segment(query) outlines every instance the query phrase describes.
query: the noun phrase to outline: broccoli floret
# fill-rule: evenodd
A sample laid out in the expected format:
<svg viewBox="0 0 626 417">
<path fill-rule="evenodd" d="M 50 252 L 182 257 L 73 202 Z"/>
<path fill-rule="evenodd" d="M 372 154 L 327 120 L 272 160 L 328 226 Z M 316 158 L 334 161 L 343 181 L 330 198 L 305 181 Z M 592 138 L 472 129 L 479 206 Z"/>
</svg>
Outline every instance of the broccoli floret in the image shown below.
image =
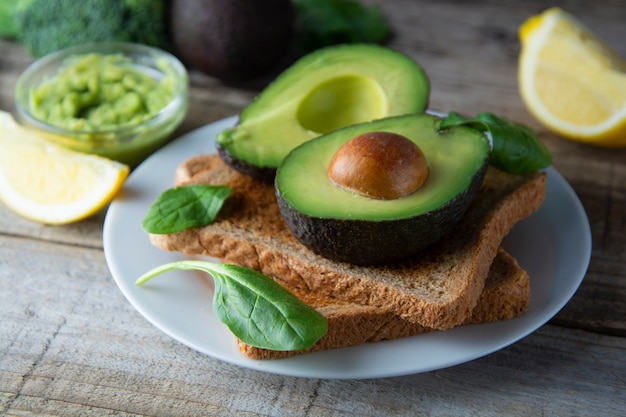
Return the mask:
<svg viewBox="0 0 626 417">
<path fill-rule="evenodd" d="M 26 8 L 26 6 L 33 0 L 0 0 L 0 37 L 3 38 L 16 39 L 19 35 L 19 27 L 14 17 L 17 12 Z"/>
<path fill-rule="evenodd" d="M 17 27 L 13 21 L 13 12 L 19 0 L 5 0 L 4 2 L 0 2 L 0 37 L 12 38 L 16 37 L 18 31 Z"/>
<path fill-rule="evenodd" d="M 28 5 L 14 14 L 19 31 L 18 39 L 32 55 L 38 57 L 62 48 L 89 42 L 116 41 L 142 43 L 167 49 L 168 39 L 165 19 L 166 9 L 166 0 L 29 0 Z"/>
</svg>

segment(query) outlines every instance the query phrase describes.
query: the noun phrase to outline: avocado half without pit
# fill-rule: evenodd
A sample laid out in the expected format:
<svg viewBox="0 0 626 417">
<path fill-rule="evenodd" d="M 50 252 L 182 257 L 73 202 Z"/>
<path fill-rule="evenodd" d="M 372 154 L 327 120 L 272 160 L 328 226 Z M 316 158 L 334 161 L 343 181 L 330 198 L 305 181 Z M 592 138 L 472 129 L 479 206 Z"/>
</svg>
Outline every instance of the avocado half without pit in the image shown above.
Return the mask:
<svg viewBox="0 0 626 417">
<path fill-rule="evenodd" d="M 428 103 L 430 84 L 425 72 L 415 61 L 403 54 L 382 46 L 365 44 L 351 44 L 323 48 L 304 56 L 283 72 L 242 111 L 236 126 L 222 131 L 217 138 L 218 152 L 227 163 L 239 171 L 260 179 L 273 180 L 277 167 L 290 150 L 310 139 L 350 125 L 393 116 L 424 111 Z"/>
<path fill-rule="evenodd" d="M 458 223 L 481 185 L 487 168 L 490 145 L 485 134 L 465 126 L 439 130 L 440 117 L 421 113 L 387 118 L 349 126 L 318 137 L 295 148 L 285 157 L 277 171 L 275 180 L 277 200 L 282 214 L 292 233 L 302 244 L 321 256 L 333 260 L 359 265 L 369 265 L 391 263 L 417 254 L 440 239 Z"/>
</svg>

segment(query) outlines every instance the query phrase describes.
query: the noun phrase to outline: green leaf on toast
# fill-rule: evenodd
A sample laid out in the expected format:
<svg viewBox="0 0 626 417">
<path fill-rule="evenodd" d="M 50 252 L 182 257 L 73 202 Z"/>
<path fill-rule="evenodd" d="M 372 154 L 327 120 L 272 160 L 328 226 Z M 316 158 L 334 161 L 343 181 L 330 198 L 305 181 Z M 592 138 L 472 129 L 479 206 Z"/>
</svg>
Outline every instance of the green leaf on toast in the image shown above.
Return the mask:
<svg viewBox="0 0 626 417">
<path fill-rule="evenodd" d="M 209 274 L 213 277 L 215 284 L 213 307 L 217 316 L 232 332 L 235 336 L 245 343 L 256 347 L 274 350 L 300 350 L 309 348 L 326 333 L 328 326 L 325 317 L 270 278 L 254 270 L 234 265 L 229 265 L 205 261 L 185 260 L 170 263 L 157 267 L 141 276 L 134 284 L 141 285 L 157 275 L 172 270 L 198 270 Z"/>
<path fill-rule="evenodd" d="M 150 207 L 142 222 L 142 227 L 146 232 L 156 234 L 167 234 L 176 233 L 190 228 L 204 226 L 211 223 L 215 220 L 225 201 L 233 191 L 230 187 L 214 185 L 189 185 L 171 188 L 163 192 Z"/>
<path fill-rule="evenodd" d="M 490 164 L 506 172 L 514 174 L 521 174 L 533 172 L 551 165 L 552 161 L 552 155 L 533 129 L 527 126 L 487 112 L 478 113 L 474 119 L 467 118 L 455 112 L 451 112 L 447 117 L 443 118 L 439 128 L 444 129 L 454 126 L 464 125 L 484 132 L 489 131 L 492 137 L 492 150 L 490 156 Z"/>
</svg>

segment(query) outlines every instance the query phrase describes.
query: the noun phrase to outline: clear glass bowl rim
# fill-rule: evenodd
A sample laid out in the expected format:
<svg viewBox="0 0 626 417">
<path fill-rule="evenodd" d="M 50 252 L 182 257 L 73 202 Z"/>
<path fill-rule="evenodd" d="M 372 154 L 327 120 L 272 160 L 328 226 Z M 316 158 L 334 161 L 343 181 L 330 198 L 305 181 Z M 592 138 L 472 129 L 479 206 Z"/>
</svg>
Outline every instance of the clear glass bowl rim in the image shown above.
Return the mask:
<svg viewBox="0 0 626 417">
<path fill-rule="evenodd" d="M 83 44 L 62 49 L 51 53 L 30 64 L 19 77 L 15 89 L 15 103 L 18 114 L 27 123 L 39 129 L 56 135 L 72 137 L 83 135 L 90 135 L 96 137 L 100 140 L 109 137 L 113 142 L 124 136 L 133 135 L 137 129 L 143 129 L 147 126 L 158 125 L 167 122 L 187 105 L 188 87 L 188 74 L 186 68 L 175 56 L 164 50 L 146 45 L 126 42 L 97 42 Z M 90 131 L 69 129 L 49 124 L 33 116 L 28 106 L 28 88 L 24 86 L 34 77 L 41 68 L 59 63 L 59 68 L 67 57 L 89 53 L 115 54 L 119 53 L 129 57 L 146 56 L 152 58 L 163 58 L 174 71 L 177 81 L 174 99 L 152 117 L 137 124 L 116 128 Z"/>
</svg>

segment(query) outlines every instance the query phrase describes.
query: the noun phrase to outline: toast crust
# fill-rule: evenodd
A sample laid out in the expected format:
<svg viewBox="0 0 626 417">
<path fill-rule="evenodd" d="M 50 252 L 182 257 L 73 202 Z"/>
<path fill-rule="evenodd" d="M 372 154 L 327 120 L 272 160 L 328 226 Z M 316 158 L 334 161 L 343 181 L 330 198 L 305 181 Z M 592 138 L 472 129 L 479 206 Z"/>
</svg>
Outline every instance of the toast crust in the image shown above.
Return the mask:
<svg viewBox="0 0 626 417">
<path fill-rule="evenodd" d="M 546 173 L 541 172 L 525 175 L 511 175 L 490 167 L 480 190 L 461 221 L 450 234 L 418 256 L 392 265 L 362 267 L 328 260 L 313 253 L 298 242 L 289 231 L 279 211 L 272 185 L 257 181 L 230 168 L 216 155 L 202 155 L 183 162 L 176 174 L 177 184 L 202 183 L 228 185 L 235 189 L 215 222 L 210 225 L 169 235 L 150 235 L 153 245 L 165 250 L 221 258 L 224 262 L 237 264 L 258 270 L 288 287 L 328 296 L 353 303 L 386 309 L 408 321 L 429 328 L 444 330 L 463 323 L 477 304 L 490 268 L 502 239 L 515 224 L 539 208 L 545 196 Z"/>
<path fill-rule="evenodd" d="M 352 303 L 293 288 L 288 288 L 300 299 L 313 307 L 326 317 L 328 324 L 328 330 L 324 336 L 309 349 L 296 351 L 275 351 L 255 347 L 238 340 L 238 348 L 246 356 L 253 359 L 278 359 L 311 352 L 359 345 L 417 335 L 434 331 L 433 329 L 408 321 L 394 314 L 393 310 Z M 483 291 L 473 312 L 462 324 L 484 323 L 510 319 L 524 314 L 528 309 L 530 297 L 530 281 L 527 273 L 521 268 L 513 257 L 500 248 L 491 268 Z"/>
</svg>

